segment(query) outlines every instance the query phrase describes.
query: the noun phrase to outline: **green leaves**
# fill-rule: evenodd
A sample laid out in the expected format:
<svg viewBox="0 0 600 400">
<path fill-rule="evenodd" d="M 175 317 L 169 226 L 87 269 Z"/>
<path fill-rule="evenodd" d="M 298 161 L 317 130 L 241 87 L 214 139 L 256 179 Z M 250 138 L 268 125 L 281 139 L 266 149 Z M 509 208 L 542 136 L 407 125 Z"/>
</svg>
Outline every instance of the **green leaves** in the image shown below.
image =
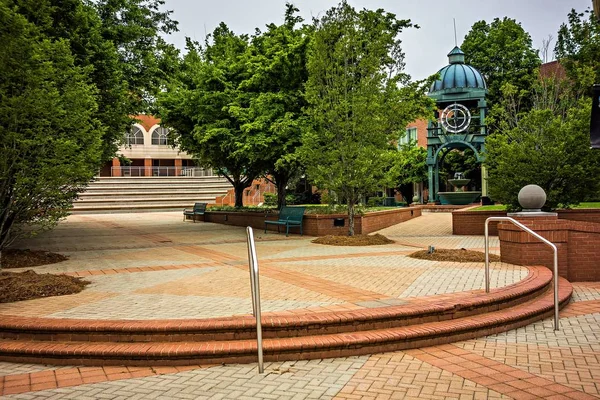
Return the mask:
<svg viewBox="0 0 600 400">
<path fill-rule="evenodd" d="M 317 186 L 335 192 L 347 202 L 350 218 L 349 235 L 353 234 L 353 208 L 360 197 L 379 188 L 386 180 L 393 156 L 390 145 L 399 126 L 404 126 L 418 116 L 425 115 L 430 102 L 424 95 L 425 88 L 417 85 L 401 85 L 407 83 L 407 76 L 402 74 L 403 56 L 398 36 L 404 29 L 412 26 L 409 20 L 399 20 L 392 14 L 379 10 L 375 11 L 365 10 L 357 12 L 344 1 L 331 9 L 316 24 L 314 37 L 311 43 L 308 64 L 309 77 L 306 88 L 306 97 L 309 104 L 307 113 L 313 124 L 312 129 L 304 135 L 301 152 L 308 174 Z"/>
<path fill-rule="evenodd" d="M 513 19 L 505 17 L 502 19 L 496 18 L 489 24 L 484 20 L 476 22 L 464 39 L 461 48 L 465 53 L 465 62 L 478 69 L 484 75 L 489 91 L 487 98 L 489 104 L 495 104 L 501 97 L 501 88 L 505 83 L 509 82 L 519 90 L 528 91 L 531 86 L 538 76 L 537 71 L 541 63 L 537 50 L 533 49 L 530 35 L 523 29 L 520 23 Z"/>
<path fill-rule="evenodd" d="M 89 84 L 89 69 L 77 66 L 66 40 L 52 40 L 41 34 L 38 28 L 4 4 L 0 4 L 0 38 L 5 45 L 4 51 L 0 59 L 0 100 L 0 195 L 0 251 L 23 232 L 24 225 L 33 225 L 27 232 L 34 234 L 36 230 L 50 228 L 67 212 L 76 196 L 95 174 L 101 157 L 101 137 L 104 132 L 95 115 L 97 108 L 95 87 Z"/>
<path fill-rule="evenodd" d="M 178 73 L 166 92 L 159 96 L 162 121 L 175 129 L 182 149 L 196 156 L 203 164 L 228 171 L 232 182 L 241 182 L 244 176 L 249 183 L 257 176 L 268 173 L 277 182 L 280 207 L 285 203 L 285 188 L 289 179 L 297 172 L 299 165 L 295 152 L 301 141 L 301 135 L 306 129 L 304 86 L 307 77 L 306 60 L 306 50 L 311 32 L 310 28 L 296 25 L 302 20 L 295 15 L 297 10 L 288 4 L 285 22 L 281 25 L 270 24 L 265 32 L 259 32 L 251 38 L 234 33 L 222 22 L 206 42 L 203 49 L 189 42 L 188 53 L 183 59 Z"/>
<path fill-rule="evenodd" d="M 573 101 L 565 116 L 557 115 L 550 109 L 534 109 L 522 115 L 517 126 L 505 130 L 488 137 L 487 143 L 490 197 L 507 205 L 512 209 L 518 209 L 517 194 L 522 187 L 528 184 L 537 184 L 546 191 L 548 199 L 546 204 L 547 208 L 568 207 L 590 199 L 595 199 L 600 193 L 600 183 L 597 178 L 600 173 L 600 154 L 589 148 L 589 117 L 591 101 L 587 100 Z"/>
<path fill-rule="evenodd" d="M 597 64 L 600 59 L 600 26 L 595 19 L 593 13 L 589 9 L 582 13 L 577 13 L 573 8 L 568 16 L 568 23 L 561 25 L 558 34 L 557 42 L 555 48 L 556 57 L 560 60 L 561 64 L 565 67 L 568 77 L 573 81 L 576 94 L 584 93 L 588 93 L 592 84 L 600 82 L 600 66 Z"/>
</svg>

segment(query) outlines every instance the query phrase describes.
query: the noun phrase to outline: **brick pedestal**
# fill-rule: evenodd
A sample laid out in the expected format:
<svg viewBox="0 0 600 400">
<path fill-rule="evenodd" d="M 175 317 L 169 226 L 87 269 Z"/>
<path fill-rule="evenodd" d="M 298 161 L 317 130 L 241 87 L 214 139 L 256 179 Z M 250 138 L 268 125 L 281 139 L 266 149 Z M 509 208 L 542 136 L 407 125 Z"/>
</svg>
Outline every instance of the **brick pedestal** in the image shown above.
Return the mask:
<svg viewBox="0 0 600 400">
<path fill-rule="evenodd" d="M 123 175 L 121 175 L 120 160 L 116 157 L 115 156 L 112 160 L 112 163 L 111 176 L 115 177 L 119 177 Z"/>
<path fill-rule="evenodd" d="M 144 176 L 148 177 L 151 176 L 152 176 L 152 159 L 150 158 L 145 158 L 144 161 Z"/>
<path fill-rule="evenodd" d="M 558 263 L 559 275 L 571 281 L 600 281 L 600 224 L 588 222 L 572 221 L 559 219 L 555 216 L 545 216 L 529 218 L 516 217 L 517 220 L 557 246 L 558 250 Z M 501 254 L 501 261 L 519 265 L 543 265 L 553 269 L 553 249 L 509 222 L 500 222 L 498 226 Z"/>
</svg>

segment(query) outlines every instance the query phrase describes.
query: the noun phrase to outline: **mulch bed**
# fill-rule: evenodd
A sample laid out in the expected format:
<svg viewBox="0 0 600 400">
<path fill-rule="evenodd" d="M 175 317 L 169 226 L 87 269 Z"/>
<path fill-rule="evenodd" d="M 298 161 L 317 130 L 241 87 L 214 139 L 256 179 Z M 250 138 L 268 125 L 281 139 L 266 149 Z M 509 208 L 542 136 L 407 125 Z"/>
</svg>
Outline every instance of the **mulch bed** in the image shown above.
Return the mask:
<svg viewBox="0 0 600 400">
<path fill-rule="evenodd" d="M 72 294 L 81 292 L 90 282 L 74 277 L 63 275 L 39 274 L 31 270 L 19 273 L 3 271 L 12 268 L 28 268 L 65 261 L 69 258 L 60 254 L 45 251 L 33 250 L 7 249 L 2 251 L 0 278 L 0 303 L 5 303 L 46 297 Z"/>
<path fill-rule="evenodd" d="M 339 236 L 329 235 L 317 238 L 312 241 L 313 243 L 337 246 L 360 246 L 381 245 L 394 243 L 394 241 L 380 234 L 373 235 L 365 235 L 343 236 Z"/>
<path fill-rule="evenodd" d="M 66 260 L 69 258 L 60 254 L 44 251 L 24 249 L 26 250 L 14 249 L 7 249 L 2 251 L 2 256 L 1 265 L 3 269 L 8 268 L 24 268 L 50 264 L 61 262 Z"/>
<path fill-rule="evenodd" d="M 72 294 L 81 292 L 90 282 L 80 278 L 63 275 L 43 274 L 39 274 L 30 270 L 28 271 L 19 273 L 11 272 L 0 272 L 0 303 L 5 303 L 32 299 L 46 297 Z"/>
<path fill-rule="evenodd" d="M 409 257 L 434 261 L 466 262 L 485 262 L 485 253 L 477 251 L 467 250 L 463 248 L 459 249 L 435 249 L 433 253 L 429 253 L 425 250 L 418 251 L 410 254 Z M 489 254 L 489 262 L 499 262 L 500 258 L 497 254 Z"/>
</svg>

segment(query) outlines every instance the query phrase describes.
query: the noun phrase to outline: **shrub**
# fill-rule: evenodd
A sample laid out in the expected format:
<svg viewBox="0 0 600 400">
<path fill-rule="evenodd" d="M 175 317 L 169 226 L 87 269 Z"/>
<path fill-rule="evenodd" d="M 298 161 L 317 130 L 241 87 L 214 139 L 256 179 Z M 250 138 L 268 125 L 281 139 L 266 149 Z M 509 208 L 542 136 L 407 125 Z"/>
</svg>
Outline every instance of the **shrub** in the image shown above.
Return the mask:
<svg viewBox="0 0 600 400">
<path fill-rule="evenodd" d="M 277 194 L 273 193 L 265 193 L 263 194 L 264 200 L 263 204 L 266 206 L 276 206 L 277 204 Z"/>
</svg>

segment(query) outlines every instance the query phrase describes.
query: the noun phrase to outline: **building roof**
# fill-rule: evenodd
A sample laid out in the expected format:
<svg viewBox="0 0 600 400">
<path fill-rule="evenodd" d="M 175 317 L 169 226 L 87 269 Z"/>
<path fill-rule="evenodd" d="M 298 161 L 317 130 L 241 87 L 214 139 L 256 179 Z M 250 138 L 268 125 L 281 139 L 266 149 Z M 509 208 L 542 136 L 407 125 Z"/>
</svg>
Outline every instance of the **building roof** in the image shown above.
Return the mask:
<svg viewBox="0 0 600 400">
<path fill-rule="evenodd" d="M 143 126 L 146 131 L 148 131 L 155 125 L 160 124 L 160 119 L 157 118 L 151 115 L 145 115 L 141 114 L 143 115 L 138 115 L 134 117 L 135 119 L 139 121 L 139 124 Z"/>
<path fill-rule="evenodd" d="M 433 94 L 437 92 L 447 91 L 456 93 L 462 91 L 467 91 L 471 89 L 487 90 L 487 86 L 483 75 L 475 68 L 465 63 L 465 55 L 460 48 L 456 46 L 448 53 L 449 61 L 449 65 L 439 70 L 440 79 L 435 81 L 431 86 L 429 93 Z"/>
</svg>

